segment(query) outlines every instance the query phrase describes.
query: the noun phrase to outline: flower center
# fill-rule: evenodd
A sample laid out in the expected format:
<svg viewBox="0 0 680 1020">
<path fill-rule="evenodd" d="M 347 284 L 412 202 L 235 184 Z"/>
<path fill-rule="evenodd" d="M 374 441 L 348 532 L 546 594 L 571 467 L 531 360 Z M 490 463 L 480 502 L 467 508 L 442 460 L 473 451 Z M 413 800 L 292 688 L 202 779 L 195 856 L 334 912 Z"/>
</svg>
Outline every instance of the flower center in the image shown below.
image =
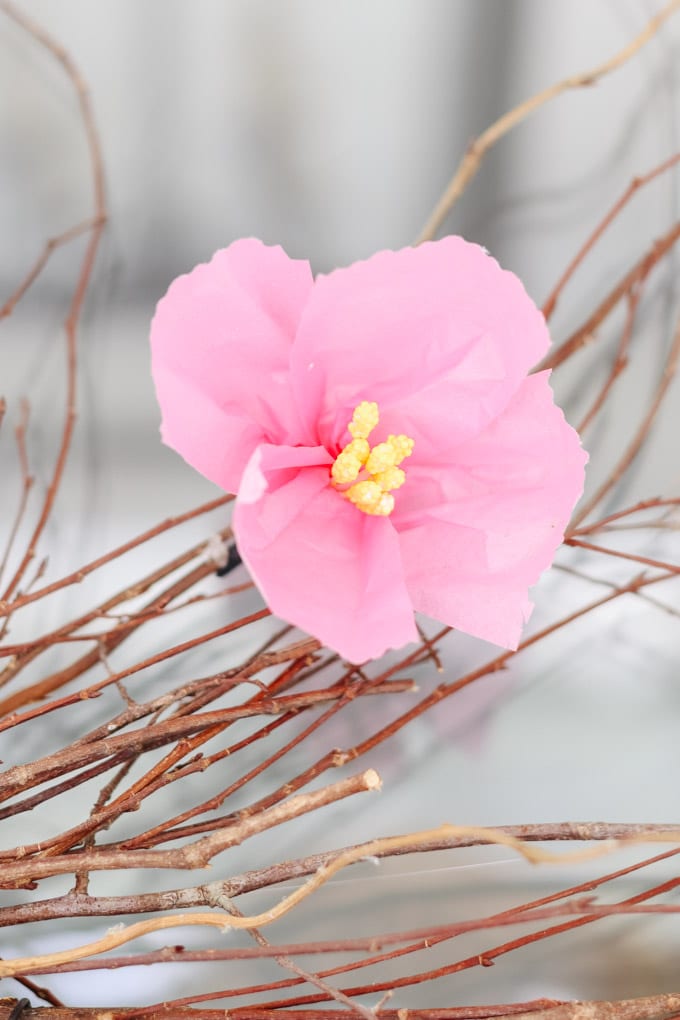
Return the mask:
<svg viewBox="0 0 680 1020">
<path fill-rule="evenodd" d="M 411 455 L 415 441 L 406 435 L 389 435 L 386 441 L 371 447 L 367 439 L 379 422 L 379 411 L 377 403 L 362 401 L 354 410 L 348 429 L 352 439 L 339 453 L 331 467 L 331 476 L 334 486 L 361 511 L 370 515 L 387 516 L 394 510 L 395 501 L 392 492 L 402 486 L 406 479 L 405 473 L 399 466 L 403 460 Z"/>
</svg>

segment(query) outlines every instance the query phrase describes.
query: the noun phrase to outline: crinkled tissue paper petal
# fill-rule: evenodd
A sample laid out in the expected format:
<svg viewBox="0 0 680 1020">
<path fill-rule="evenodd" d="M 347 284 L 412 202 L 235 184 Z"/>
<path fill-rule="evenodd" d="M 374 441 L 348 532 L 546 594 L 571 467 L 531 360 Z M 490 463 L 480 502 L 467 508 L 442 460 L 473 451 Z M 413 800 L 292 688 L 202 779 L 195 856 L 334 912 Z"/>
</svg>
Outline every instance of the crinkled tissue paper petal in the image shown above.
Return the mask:
<svg viewBox="0 0 680 1020">
<path fill-rule="evenodd" d="M 405 432 L 414 438 L 420 459 L 445 456 L 456 442 L 477 432 L 505 407 L 524 375 L 548 349 L 549 336 L 544 320 L 515 275 L 502 269 L 485 250 L 458 237 L 447 237 L 439 241 L 397 251 L 380 251 L 369 259 L 318 277 L 302 315 L 292 355 L 293 383 L 297 392 L 305 392 L 309 414 L 320 427 L 320 438 L 330 446 L 338 443 L 354 406 L 363 398 L 378 402 L 383 416 L 382 432 Z"/>
<path fill-rule="evenodd" d="M 417 639 L 411 601 L 405 585 L 397 533 L 388 518 L 368 517 L 343 499 L 327 484 L 330 459 L 324 450 L 261 446 L 255 451 L 245 472 L 242 489 L 233 514 L 240 553 L 273 612 L 308 632 L 352 662 L 361 662 Z"/>
<path fill-rule="evenodd" d="M 416 609 L 476 636 L 508 648 L 515 648 L 532 607 L 527 591 L 551 563 L 575 503 L 582 491 L 587 456 L 574 430 L 566 423 L 561 410 L 554 405 L 547 372 L 527 377 L 507 408 L 485 431 L 459 448 L 453 466 L 430 474 L 430 488 L 424 484 L 419 491 L 417 476 L 414 480 L 412 502 L 400 506 L 402 547 L 408 586 Z M 430 492 L 430 505 L 416 503 L 423 491 Z"/>
<path fill-rule="evenodd" d="M 299 318 L 314 283 L 308 262 L 290 259 L 280 247 L 269 247 L 254 239 L 244 239 L 216 253 L 210 263 L 198 265 L 193 271 L 176 279 L 158 305 L 151 329 L 152 371 L 163 416 L 162 439 L 213 482 L 228 491 L 237 492 L 243 470 L 255 447 L 265 440 L 304 442 L 308 439 L 292 399 L 289 375 L 289 360 Z"/>
</svg>

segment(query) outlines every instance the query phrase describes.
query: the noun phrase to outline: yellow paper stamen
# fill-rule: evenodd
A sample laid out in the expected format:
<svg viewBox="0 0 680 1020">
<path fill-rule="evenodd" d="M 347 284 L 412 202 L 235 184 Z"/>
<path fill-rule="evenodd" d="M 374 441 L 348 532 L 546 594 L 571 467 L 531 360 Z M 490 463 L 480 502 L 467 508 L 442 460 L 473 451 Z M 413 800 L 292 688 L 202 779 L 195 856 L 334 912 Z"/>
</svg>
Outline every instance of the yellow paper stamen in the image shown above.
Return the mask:
<svg viewBox="0 0 680 1020">
<path fill-rule="evenodd" d="M 367 439 L 370 434 L 377 425 L 379 421 L 379 412 L 377 403 L 373 402 L 362 401 L 354 410 L 352 420 L 348 426 L 348 430 L 354 439 Z"/>
<path fill-rule="evenodd" d="M 355 438 L 340 452 L 332 467 L 332 479 L 337 484 L 345 484 L 355 481 L 358 477 L 370 454 L 370 447 L 368 441 L 363 438 Z"/>
<path fill-rule="evenodd" d="M 386 516 L 394 509 L 394 497 L 389 493 L 384 492 L 378 483 L 372 480 L 364 480 L 350 487 L 345 494 L 350 501 L 359 509 L 368 514 Z"/>
<path fill-rule="evenodd" d="M 401 434 L 399 435 L 389 435 L 387 442 L 395 451 L 397 458 L 395 462 L 396 465 L 400 464 L 403 460 L 410 456 L 414 447 L 414 440 L 407 436 Z"/>
<path fill-rule="evenodd" d="M 406 474 L 398 465 L 412 453 L 414 441 L 406 435 L 389 435 L 387 440 L 371 448 L 367 438 L 379 423 L 379 407 L 375 402 L 362 401 L 355 409 L 347 430 L 353 438 L 338 455 L 330 470 L 333 482 L 337 487 L 350 486 L 341 490 L 343 495 L 359 509 L 369 515 L 388 516 L 394 508 L 395 502 L 391 492 L 402 487 L 406 480 Z"/>
<path fill-rule="evenodd" d="M 400 468 L 393 466 L 372 476 L 374 481 L 380 486 L 383 491 L 388 492 L 401 488 L 406 480 L 406 473 Z"/>
</svg>

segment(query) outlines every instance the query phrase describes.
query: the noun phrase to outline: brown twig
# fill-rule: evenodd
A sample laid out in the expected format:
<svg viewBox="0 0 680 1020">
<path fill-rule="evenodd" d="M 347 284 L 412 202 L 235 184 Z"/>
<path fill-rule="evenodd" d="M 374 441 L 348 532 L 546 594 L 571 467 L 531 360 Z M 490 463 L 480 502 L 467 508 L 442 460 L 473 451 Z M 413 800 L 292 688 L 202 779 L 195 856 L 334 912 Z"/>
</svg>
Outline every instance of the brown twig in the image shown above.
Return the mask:
<svg viewBox="0 0 680 1020">
<path fill-rule="evenodd" d="M 17 305 L 35 282 L 55 251 L 69 242 L 96 228 L 103 228 L 107 220 L 95 217 L 84 221 L 47 240 L 42 251 L 23 280 L 7 300 L 0 308 L 0 320 L 12 314 Z M 4 5 L 0 5 L 6 13 L 10 13 Z"/>
<path fill-rule="evenodd" d="M 81 583 L 89 574 L 153 539 L 161 534 L 193 519 L 229 504 L 233 499 L 233 495 L 225 495 L 200 505 L 184 513 L 168 518 L 106 554 L 99 557 L 66 576 L 30 594 L 24 594 L 15 599 L 8 605 L 0 601 L 0 615 L 10 611 L 14 612 L 22 607 L 68 586 Z M 200 548 L 206 547 L 204 542 Z"/>
<path fill-rule="evenodd" d="M 51 514 L 62 479 L 71 444 L 76 414 L 77 356 L 77 337 L 80 317 L 91 278 L 100 241 L 107 217 L 102 156 L 88 90 L 72 58 L 43 28 L 25 15 L 7 0 L 0 0 L 0 9 L 26 31 L 60 63 L 75 89 L 90 156 L 93 192 L 94 213 L 90 235 L 65 323 L 67 371 L 65 418 L 57 456 L 38 520 L 32 532 L 24 554 L 2 596 L 7 601 L 19 584 L 36 552 L 37 545 Z"/>
<path fill-rule="evenodd" d="M 29 402 L 24 399 L 21 403 L 21 412 L 19 421 L 15 429 L 15 436 L 22 479 L 21 495 L 16 515 L 7 539 L 4 553 L 0 562 L 0 581 L 4 574 L 17 534 L 25 513 L 31 489 L 35 480 L 30 471 L 26 445 L 26 433 L 30 412 Z M 3 638 L 4 628 L 0 632 L 0 640 Z"/>
<path fill-rule="evenodd" d="M 110 610 L 146 593 L 156 584 L 203 554 L 207 543 L 201 542 L 171 560 L 133 584 L 127 585 L 106 601 L 55 630 L 42 636 L 42 641 L 33 642 L 23 651 L 18 651 L 0 674 L 0 688 L 12 680 L 28 665 L 59 639 L 81 629 Z M 194 568 L 159 594 L 145 607 L 145 611 L 152 612 L 159 608 L 165 608 L 174 598 L 179 596 L 212 572 L 213 567 L 204 562 L 197 572 Z M 74 663 L 41 681 L 53 690 L 75 678 L 100 661 L 99 653 L 87 654 Z M 14 700 L 0 702 L 0 716 L 19 707 Z M 37 689 L 33 686 L 20 694 L 21 705 L 31 700 L 32 693 Z M 113 647 L 113 637 L 109 644 L 104 646 L 104 651 L 110 653 Z M 80 697 L 96 696 L 96 692 L 84 691 Z M 0 656 L 3 656 L 8 646 L 0 646 Z M 48 692 L 45 687 L 38 687 L 38 691 Z M 0 731 L 6 725 L 0 722 Z M 230 533 L 230 528 L 222 533 Z M 129 636 L 131 631 L 122 638 Z"/>
<path fill-rule="evenodd" d="M 656 497 L 640 501 L 632 506 L 618 510 L 589 524 L 570 529 L 567 537 L 592 534 L 598 531 L 606 529 L 611 523 L 619 521 L 623 518 L 631 516 L 651 509 L 680 507 L 680 498 L 667 498 Z"/>
<path fill-rule="evenodd" d="M 580 525 L 621 479 L 641 450 L 648 436 L 675 375 L 680 359 L 680 319 L 679 317 L 661 379 L 647 411 L 642 420 L 633 438 L 619 460 L 603 482 L 575 514 L 570 525 L 570 529 Z"/>
<path fill-rule="evenodd" d="M 277 696 L 213 711 L 170 718 L 155 725 L 107 737 L 95 742 L 73 745 L 45 758 L 37 759 L 29 764 L 14 766 L 0 775 L 0 803 L 5 801 L 33 787 L 106 758 L 117 760 L 142 751 L 156 749 L 178 739 L 222 725 L 229 721 L 267 714 L 276 715 L 296 709 L 324 703 L 342 697 L 344 692 L 337 689 L 322 689 L 291 695 Z"/>
<path fill-rule="evenodd" d="M 628 365 L 628 355 L 634 327 L 636 314 L 641 295 L 641 286 L 637 286 L 628 296 L 628 305 L 625 323 L 620 336 L 615 356 L 605 380 L 586 413 L 576 428 L 581 437 L 603 408 L 616 381 Z"/>
<path fill-rule="evenodd" d="M 366 684 L 353 688 L 341 679 L 338 683 L 329 688 L 329 692 L 338 693 L 338 697 L 323 713 L 280 748 L 263 759 L 217 794 L 125 842 L 126 849 L 149 847 L 164 841 L 222 827 L 245 815 L 271 806 L 314 779 L 329 767 L 338 767 L 348 761 L 340 752 L 331 752 L 330 761 L 289 781 L 256 804 L 224 818 L 217 818 L 196 826 L 180 828 L 183 823 L 201 814 L 216 811 L 231 796 L 264 772 L 318 730 L 324 723 L 358 696 L 414 690 L 411 681 L 389 681 L 385 684 Z M 207 767 L 253 744 L 255 739 L 269 735 L 276 726 L 292 720 L 301 710 L 297 708 L 282 714 L 278 720 L 268 724 L 255 734 L 204 759 L 202 763 Z M 293 670 L 298 675 L 306 660 L 296 658 L 280 679 L 281 684 L 287 685 Z M 251 700 L 260 703 L 274 692 L 264 691 Z M 187 753 L 193 751 L 197 745 L 194 738 L 186 749 Z M 187 770 L 181 770 L 174 774 L 185 775 Z"/>
<path fill-rule="evenodd" d="M 635 177 L 628 187 L 612 206 L 578 251 L 554 286 L 543 306 L 543 315 L 549 320 L 564 289 L 576 270 L 618 216 L 639 190 L 659 176 L 676 166 L 680 160 L 680 152 L 673 155 L 643 175 Z"/>
<path fill-rule="evenodd" d="M 620 51 L 604 62 L 583 73 L 572 75 L 532 96 L 499 118 L 470 144 L 454 175 L 417 238 L 416 244 L 433 239 L 449 213 L 478 171 L 484 156 L 497 142 L 531 114 L 558 96 L 572 89 L 592 86 L 601 78 L 622 66 L 644 46 L 658 31 L 664 22 L 680 8 L 680 0 L 670 0 L 647 24 L 644 30 Z"/>
<path fill-rule="evenodd" d="M 635 553 L 612 549 L 576 538 L 567 538 L 565 541 L 567 545 L 584 549 L 595 552 L 663 570 L 669 573 L 680 574 L 680 566 L 663 561 L 643 556 Z"/>
<path fill-rule="evenodd" d="M 240 744 L 206 757 L 195 756 L 184 766 L 171 767 L 204 741 L 211 739 L 234 721 L 230 719 L 225 723 L 219 724 L 198 735 L 198 739 L 181 739 L 175 749 L 114 801 L 79 824 L 57 836 L 21 848 L 21 857 L 37 854 L 41 857 L 59 855 L 82 843 L 84 849 L 92 834 L 107 828 L 124 813 L 137 811 L 145 799 L 170 785 L 196 772 L 202 773 L 223 758 L 253 743 L 246 737 Z M 160 843 L 222 829 L 230 828 L 256 812 L 279 803 L 307 783 L 291 781 L 257 804 L 226 816 L 191 826 L 176 827 L 177 819 L 171 817 L 151 831 L 124 840 L 119 846 L 127 850 L 152 847 Z M 251 773 L 247 773 L 220 794 L 186 813 L 190 817 L 209 811 L 213 803 L 220 803 L 236 789 L 242 788 L 251 778 Z M 12 807 L 2 813 L 2 817 L 10 817 L 54 797 L 54 793 L 46 798 L 44 793 Z M 395 681 L 366 690 L 367 695 L 391 694 L 410 689 L 410 685 Z M 279 721 L 286 721 L 300 713 L 314 708 L 320 702 L 312 694 L 307 703 L 283 713 Z M 251 771 L 258 775 L 280 756 L 273 755 Z M 137 760 L 141 752 L 132 756 L 120 753 L 111 760 L 116 763 L 124 756 L 129 761 Z M 17 854 L 11 852 L 0 852 L 0 860 L 13 859 Z M 342 708 L 344 701 L 341 693 L 331 709 Z M 72 791 L 75 783 L 63 783 L 63 792 Z M 304 733 L 315 731 L 320 723 L 317 719 Z M 93 770 L 87 770 L 84 779 L 91 778 Z M 329 693 L 327 701 L 334 695 Z M 76 782 L 83 781 L 83 775 Z"/>
<path fill-rule="evenodd" d="M 444 977 L 478 967 L 492 966 L 497 958 L 543 940 L 584 926 L 600 919 L 597 914 L 586 914 L 560 924 L 538 930 L 440 967 L 396 978 L 343 988 L 343 992 L 350 996 L 357 996 L 436 981 Z M 680 883 L 680 879 L 674 879 L 658 885 L 624 901 L 622 905 L 632 906 L 676 888 Z M 261 1004 L 270 1008 L 295 1006 L 328 1001 L 322 993 L 313 995 L 300 995 L 285 1000 L 273 1001 Z M 277 982 L 267 986 L 254 986 L 248 991 L 266 991 L 268 987 L 288 987 L 299 983 L 292 979 L 285 982 Z M 205 1000 L 208 996 L 197 996 L 178 1001 L 184 1004 L 194 1000 Z M 332 974 L 340 972 L 341 967 L 332 968 Z M 404 950 L 397 950 L 394 956 L 403 955 Z M 346 965 L 345 970 L 355 969 L 352 965 Z M 323 971 L 323 975 L 329 975 L 329 971 Z M 366 962 L 362 960 L 360 966 Z"/>
<path fill-rule="evenodd" d="M 44 679 L 5 698 L 0 704 L 0 715 L 8 716 L 0 725 L 0 732 L 30 718 L 38 716 L 97 695 L 107 687 L 155 664 L 174 657 L 184 652 L 255 622 L 267 618 L 270 614 L 269 609 L 263 609 L 192 639 L 170 647 L 148 658 L 110 676 L 87 689 L 76 694 L 53 701 L 37 710 L 27 713 L 20 719 L 13 715 L 19 707 L 38 700 L 59 689 L 101 661 L 102 650 L 107 654 L 114 648 L 119 646 L 140 624 L 118 630 L 98 643 L 98 647 L 87 653 L 73 664 Z M 209 564 L 201 564 L 169 588 L 172 597 L 183 592 L 211 573 L 213 569 Z M 168 595 L 164 594 L 158 598 L 162 601 Z M 158 604 L 155 599 L 150 605 Z"/>
<path fill-rule="evenodd" d="M 488 1020 L 492 1018 L 511 1016 L 532 1008 L 539 1009 L 556 1004 L 555 1000 L 540 999 L 521 1003 L 511 1003 L 495 1006 L 473 1006 L 449 1008 L 395 1010 L 380 1010 L 379 1020 Z M 102 1009 L 93 1007 L 78 1007 L 38 1012 L 29 1007 L 18 1016 L 13 1012 L 17 999 L 1 999 L 0 1004 L 0 1020 L 139 1020 L 143 1016 L 149 1016 L 148 1011 L 140 1011 L 139 1007 Z M 306 1009 L 281 1012 L 280 1010 L 254 1006 L 230 1011 L 228 1017 L 237 1020 L 321 1020 L 347 1020 L 348 1011 Z M 162 1020 L 225 1020 L 225 1011 L 221 1009 L 198 1009 L 163 1003 Z M 642 1020 L 667 1020 L 660 1016 L 642 1018 Z"/>
<path fill-rule="evenodd" d="M 653 269 L 680 239 L 680 220 L 657 240 L 638 262 L 629 270 L 600 303 L 583 324 L 563 343 L 551 351 L 537 367 L 535 371 L 541 371 L 558 367 L 580 350 L 595 340 L 598 329 L 620 302 L 642 284 Z"/>
<path fill-rule="evenodd" d="M 445 824 L 436 829 L 374 840 L 358 848 L 346 850 L 338 854 L 321 867 L 303 884 L 270 909 L 251 916 L 220 918 L 204 914 L 184 914 L 154 918 L 110 931 L 105 937 L 77 948 L 35 957 L 0 961 L 0 977 L 28 973 L 106 952 L 149 933 L 175 927 L 196 926 L 247 929 L 269 924 L 288 913 L 340 870 L 364 857 L 377 855 L 393 847 L 406 848 L 446 837 L 467 836 L 491 844 L 510 847 L 531 863 L 570 863 L 591 859 L 632 844 L 651 841 L 680 843 L 680 829 L 641 834 L 624 841 L 610 841 L 600 846 L 560 855 L 536 848 L 513 837 L 501 830 L 472 826 L 454 826 Z M 362 774 L 312 793 L 296 797 L 245 822 L 226 838 L 210 836 L 191 848 L 195 867 L 199 861 L 204 864 L 218 852 L 272 826 L 356 792 L 381 788 L 381 781 L 372 769 Z M 632 904 L 658 893 L 659 889 L 624 902 Z M 680 884 L 680 878 L 672 881 L 670 888 Z M 187 847 L 177 852 L 181 859 Z M 586 923 L 581 917 L 577 923 Z"/>
<path fill-rule="evenodd" d="M 338 989 L 328 984 L 317 974 L 304 969 L 287 955 L 279 951 L 275 951 L 273 957 L 280 966 L 320 990 L 330 999 L 344 1005 L 350 1014 L 354 1014 L 362 1017 L 366 1020 L 377 1020 L 375 1012 L 353 1002 Z M 244 918 L 242 912 L 229 900 L 224 897 L 219 897 L 213 905 L 220 908 L 237 917 Z M 260 948 L 273 948 L 257 927 L 247 929 Z"/>
<path fill-rule="evenodd" d="M 316 854 L 235 876 L 227 880 L 160 892 L 124 896 L 92 897 L 79 895 L 74 892 L 52 899 L 0 908 L 0 927 L 72 917 L 114 916 L 207 906 L 218 893 L 231 898 L 305 877 L 316 871 L 341 851 L 335 850 Z M 668 831 L 672 826 L 667 824 L 637 823 L 571 822 L 551 824 L 534 824 L 493 827 L 523 842 L 592 841 L 623 840 L 643 834 Z M 385 857 L 467 848 L 482 845 L 484 841 L 475 836 L 448 836 L 411 846 L 392 846 L 385 848 L 376 856 Z M 577 894 L 597 887 L 592 881 L 569 890 L 564 895 Z M 630 873 L 625 869 L 614 874 L 614 878 Z M 343 850 L 356 850 L 363 845 L 358 844 Z M 664 858 L 678 851 L 670 851 L 660 856 Z"/>
<path fill-rule="evenodd" d="M 255 585 L 251 580 L 209 594 L 199 593 L 173 605 L 164 605 L 162 600 L 156 600 L 152 608 L 135 612 L 117 614 L 107 613 L 97 614 L 101 619 L 116 621 L 114 625 L 104 630 L 75 634 L 56 632 L 13 645 L 0 645 L 0 657 L 9 657 L 20 656 L 37 648 L 41 652 L 54 645 L 79 644 L 90 642 L 96 644 L 100 650 L 105 650 L 107 642 L 117 635 L 126 636 L 129 631 L 137 628 L 142 624 L 164 618 L 200 603 L 211 602 L 230 597 L 253 589 Z"/>
<path fill-rule="evenodd" d="M 55 964 L 98 954 L 137 938 L 150 931 L 182 926 L 210 926 L 222 928 L 251 928 L 266 924 L 288 912 L 298 903 L 345 865 L 346 861 L 340 857 L 310 878 L 304 887 L 295 891 L 271 909 L 251 917 L 240 918 L 200 914 L 162 917 L 131 925 L 121 931 L 113 931 L 97 942 L 60 953 L 31 958 L 0 961 L 0 978 L 31 971 L 45 963 Z M 185 856 L 190 867 L 204 867 L 214 855 L 227 848 L 238 844 L 258 833 L 357 793 L 381 789 L 381 781 L 375 770 L 369 770 L 307 794 L 292 797 L 284 803 L 245 820 L 228 834 L 219 834 L 207 837 L 190 848 L 183 848 L 175 853 L 178 864 Z"/>
</svg>

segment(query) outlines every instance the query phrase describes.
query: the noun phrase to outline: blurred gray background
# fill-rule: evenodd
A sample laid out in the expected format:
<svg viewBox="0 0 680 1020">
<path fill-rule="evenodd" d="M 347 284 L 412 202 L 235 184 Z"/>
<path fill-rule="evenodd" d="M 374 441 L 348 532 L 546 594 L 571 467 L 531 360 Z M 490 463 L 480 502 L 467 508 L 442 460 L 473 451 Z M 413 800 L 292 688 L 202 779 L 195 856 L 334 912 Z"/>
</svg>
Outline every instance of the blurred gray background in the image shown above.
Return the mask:
<svg viewBox="0 0 680 1020">
<path fill-rule="evenodd" d="M 104 152 L 110 217 L 82 327 L 78 437 L 54 520 L 45 541 L 54 577 L 169 515 L 215 494 L 215 489 L 159 444 L 157 410 L 148 372 L 148 326 L 155 304 L 173 277 L 239 236 L 256 235 L 323 270 L 414 239 L 472 137 L 515 103 L 559 78 L 603 61 L 632 38 L 662 3 L 640 0 L 223 0 L 25 0 L 18 8 L 43 23 L 68 49 L 89 85 Z M 678 822 L 678 620 L 639 600 L 621 601 L 517 662 L 509 678 L 495 678 L 418 722 L 370 760 L 387 780 L 379 799 L 308 822 L 305 837 L 278 835 L 275 852 L 290 854 L 448 821 L 491 824 L 576 818 Z M 483 244 L 520 277 L 539 304 L 590 230 L 628 183 L 680 148 L 680 14 L 631 63 L 594 87 L 564 95 L 517 129 L 494 150 L 445 227 Z M 0 304 L 21 280 L 45 241 L 92 213 L 87 156 L 71 85 L 56 62 L 0 14 Z M 535 995 L 613 997 L 673 990 L 677 982 L 677 923 L 609 923 L 456 980 L 437 989 L 405 991 L 390 1006 L 530 998 Z M 32 401 L 29 453 L 41 487 L 47 478 L 63 413 L 63 322 L 84 241 L 59 249 L 26 300 L 0 326 L 0 387 L 14 422 L 21 394 Z M 483 853 L 462 870 L 448 871 L 439 857 L 406 894 L 399 877 L 425 866 L 405 858 L 371 891 L 372 931 L 445 920 L 449 903 L 460 914 L 505 906 L 512 890 L 554 881 L 515 864 L 481 865 Z M 657 380 L 678 304 L 678 258 L 668 260 L 647 285 L 635 346 L 636 360 L 591 439 L 591 486 L 622 447 Z M 677 170 L 639 195 L 573 281 L 553 320 L 560 340 L 680 213 Z M 620 499 L 678 490 L 678 387 L 674 387 L 647 453 Z M 110 1004 L 190 993 L 198 982 L 187 972 L 168 977 L 158 969 L 139 975 L 83 975 L 78 1002 Z M 554 573 L 539 586 L 536 628 L 573 600 L 594 598 L 602 591 Z M 0 515 L 5 526 L 16 508 L 16 458 L 8 428 L 1 444 Z M 349 903 L 367 899 L 366 886 L 358 882 L 324 894 L 332 931 L 351 930 Z M 574 422 L 584 406 L 583 362 L 555 377 L 556 391 Z M 448 646 L 447 668 L 457 671 L 491 656 L 493 649 L 462 638 Z M 637 550 L 678 559 L 677 533 L 635 538 Z M 123 578 L 112 575 L 74 593 L 68 608 L 107 593 Z M 139 559 L 140 570 L 177 550 L 173 537 Z M 65 607 L 44 607 L 40 627 L 59 623 Z M 613 317 L 602 345 L 615 343 L 622 319 Z M 223 864 L 226 873 L 250 865 L 249 853 Z M 182 546 L 206 534 L 201 522 L 182 535 Z M 50 982 L 73 1003 L 72 978 Z M 259 841 L 258 860 L 271 859 L 272 845 Z M 275 936 L 296 938 L 290 921 Z M 73 926 L 63 936 L 72 942 L 85 928 Z M 205 656 L 192 666 L 192 676 L 211 663 Z M 585 370 L 605 371 L 595 354 Z M 46 949 L 46 936 L 36 934 L 32 948 Z M 35 749 L 9 748 L 22 761 Z M 614 580 L 626 573 L 598 564 Z M 219 626 L 220 602 L 209 619 Z"/>
</svg>

